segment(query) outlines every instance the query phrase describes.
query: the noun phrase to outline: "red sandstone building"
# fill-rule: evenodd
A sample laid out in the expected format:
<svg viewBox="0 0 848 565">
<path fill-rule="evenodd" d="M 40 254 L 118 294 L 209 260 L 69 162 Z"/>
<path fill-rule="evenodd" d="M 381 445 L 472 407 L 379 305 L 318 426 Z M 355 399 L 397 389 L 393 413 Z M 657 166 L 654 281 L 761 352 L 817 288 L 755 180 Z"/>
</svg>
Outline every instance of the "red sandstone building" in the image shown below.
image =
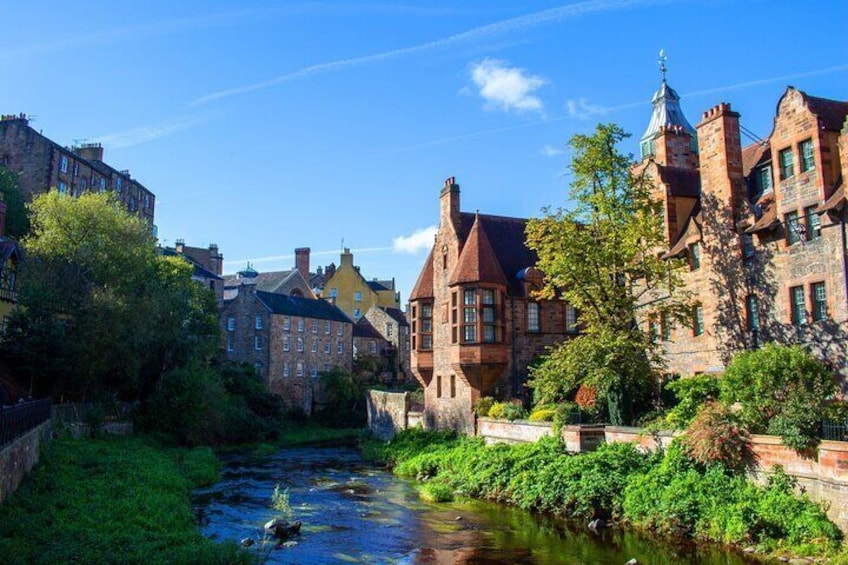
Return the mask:
<svg viewBox="0 0 848 565">
<path fill-rule="evenodd" d="M 525 244 L 526 219 L 460 212 L 460 188 L 451 177 L 445 183 L 440 196 L 440 222 L 436 240 L 410 296 L 411 350 L 411 370 L 425 389 L 425 422 L 428 427 L 452 428 L 466 432 L 474 431 L 473 404 L 482 396 L 506 398 L 523 396 L 528 364 L 550 346 L 578 332 L 576 311 L 563 301 L 537 301 L 531 294 L 542 286 L 542 274 L 534 267 L 538 258 Z"/>
<path fill-rule="evenodd" d="M 740 115 L 724 103 L 705 111 L 694 129 L 685 119 L 676 93 L 664 81 L 653 99 L 653 116 L 640 144 L 642 161 L 636 171 L 646 170 L 656 186 L 654 196 L 661 201 L 668 244 L 667 256 L 684 258 L 688 266 L 683 278 L 699 304 L 692 313 L 692 327 L 673 327 L 664 320 L 642 320 L 664 345 L 669 372 L 685 374 L 722 372 L 733 353 L 768 341 L 804 344 L 844 376 L 848 375 L 846 328 L 848 323 L 845 182 L 848 177 L 848 103 L 811 96 L 790 86 L 777 102 L 774 126 L 767 138 L 742 147 L 741 132 L 756 140 L 740 123 Z"/>
</svg>

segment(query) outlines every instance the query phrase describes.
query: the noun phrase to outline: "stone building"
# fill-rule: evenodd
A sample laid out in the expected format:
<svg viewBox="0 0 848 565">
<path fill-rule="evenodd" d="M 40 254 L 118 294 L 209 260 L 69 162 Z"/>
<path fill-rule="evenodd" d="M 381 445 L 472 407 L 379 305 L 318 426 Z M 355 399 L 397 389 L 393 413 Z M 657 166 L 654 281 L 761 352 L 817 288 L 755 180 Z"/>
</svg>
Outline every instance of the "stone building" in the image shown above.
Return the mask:
<svg viewBox="0 0 848 565">
<path fill-rule="evenodd" d="M 400 295 L 396 289 L 395 280 L 380 280 L 376 279 L 368 280 L 360 273 L 359 267 L 354 265 L 353 254 L 346 247 L 341 254 L 340 265 L 333 270 L 332 274 L 325 278 L 321 292 L 323 298 L 330 300 L 355 321 L 359 320 L 372 305 L 400 309 Z"/>
<path fill-rule="evenodd" d="M 248 264 L 246 268 L 233 275 L 224 275 L 224 295 L 225 301 L 237 296 L 239 287 L 248 284 L 261 291 L 298 297 L 315 298 L 310 281 L 312 277 L 309 272 L 309 248 L 300 248 L 295 250 L 296 262 L 296 267 L 290 270 L 263 272 L 259 272 Z"/>
<path fill-rule="evenodd" d="M 290 408 L 301 409 L 309 415 L 323 403 L 318 374 L 337 367 L 349 371 L 352 365 L 353 349 L 353 322 L 340 310 L 325 300 L 261 291 L 248 278 L 238 289 L 236 295 L 224 302 L 220 318 L 222 340 L 226 358 L 234 361 L 252 364 L 260 376 L 264 377 L 271 392 L 280 396 Z"/>
<path fill-rule="evenodd" d="M 27 201 L 36 195 L 52 189 L 75 196 L 88 192 L 113 192 L 128 211 L 144 219 L 150 224 L 154 224 L 155 195 L 131 176 L 128 170 L 118 170 L 103 162 L 103 147 L 99 144 L 84 144 L 73 148 L 64 147 L 44 136 L 29 125 L 29 120 L 25 114 L 0 116 L 0 165 L 18 174 L 18 184 Z"/>
<path fill-rule="evenodd" d="M 551 346 L 579 332 L 576 310 L 562 300 L 536 300 L 532 294 L 542 286 L 542 275 L 535 267 L 537 256 L 525 244 L 526 219 L 466 213 L 460 211 L 460 190 L 453 178 L 448 178 L 441 192 L 439 228 L 435 243 L 422 269 L 410 297 L 411 347 L 411 371 L 425 388 L 425 420 L 428 427 L 452 428 L 465 432 L 474 431 L 473 404 L 482 396 L 499 398 L 522 397 L 529 364 Z"/>
<path fill-rule="evenodd" d="M 406 315 L 401 309 L 384 307 L 374 305 L 365 312 L 364 316 L 382 337 L 386 344 L 383 354 L 386 359 L 387 367 L 392 379 L 398 382 L 404 382 L 411 376 L 410 367 L 410 342 L 409 323 Z"/>
<path fill-rule="evenodd" d="M 215 294 L 218 305 L 222 305 L 224 292 L 224 278 L 222 277 L 223 257 L 216 244 L 210 244 L 208 248 L 187 246 L 183 240 L 178 239 L 174 247 L 160 247 L 156 250 L 164 256 L 178 256 L 189 262 L 193 268 L 192 279 L 202 285 L 211 289 Z"/>
<path fill-rule="evenodd" d="M 754 137 L 740 123 L 740 115 L 724 102 L 704 112 L 694 129 L 683 115 L 676 92 L 664 80 L 654 97 L 651 122 L 640 143 L 642 161 L 635 171 L 649 174 L 655 187 L 654 196 L 661 201 L 669 249 L 664 256 L 682 258 L 687 266 L 683 280 L 697 301 L 690 327 L 674 327 L 665 320 L 642 320 L 663 344 L 670 372 L 681 374 L 722 372 L 733 353 L 769 341 L 804 344 L 844 375 L 848 375 L 846 328 L 848 322 L 845 181 L 848 176 L 848 102 L 815 97 L 789 86 L 777 103 L 773 129 L 767 138 L 742 147 L 741 133 Z"/>
</svg>

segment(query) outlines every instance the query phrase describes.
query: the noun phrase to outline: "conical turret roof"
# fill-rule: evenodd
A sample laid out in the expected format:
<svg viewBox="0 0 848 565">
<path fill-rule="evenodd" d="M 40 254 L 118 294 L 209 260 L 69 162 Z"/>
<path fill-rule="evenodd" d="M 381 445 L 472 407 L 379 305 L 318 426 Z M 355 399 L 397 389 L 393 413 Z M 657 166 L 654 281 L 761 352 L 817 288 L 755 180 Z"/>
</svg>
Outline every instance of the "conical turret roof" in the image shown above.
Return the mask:
<svg viewBox="0 0 848 565">
<path fill-rule="evenodd" d="M 661 86 L 654 94 L 652 100 L 653 109 L 651 119 L 647 128 L 641 139 L 644 140 L 652 138 L 664 127 L 671 127 L 678 126 L 694 137 L 697 132 L 687 120 L 680 106 L 680 97 L 674 89 L 669 86 L 664 77 Z"/>
</svg>

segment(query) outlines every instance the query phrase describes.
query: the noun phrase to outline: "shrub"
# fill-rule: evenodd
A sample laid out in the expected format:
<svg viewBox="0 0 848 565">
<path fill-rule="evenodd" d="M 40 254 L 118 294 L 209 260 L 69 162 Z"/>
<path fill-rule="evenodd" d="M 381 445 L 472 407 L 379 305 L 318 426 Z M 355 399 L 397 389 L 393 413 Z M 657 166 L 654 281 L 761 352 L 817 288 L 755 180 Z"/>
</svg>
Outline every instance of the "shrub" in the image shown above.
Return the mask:
<svg viewBox="0 0 848 565">
<path fill-rule="evenodd" d="M 531 412 L 528 419 L 535 422 L 553 422 L 555 417 L 557 413 L 557 409 L 544 408 L 542 409 L 536 409 Z"/>
<path fill-rule="evenodd" d="M 453 501 L 454 495 L 452 490 L 449 485 L 443 482 L 432 481 L 424 484 L 420 491 L 420 497 L 425 501 L 435 503 L 440 503 Z"/>
<path fill-rule="evenodd" d="M 831 371 L 800 346 L 782 346 L 767 343 L 763 349 L 737 354 L 729 365 L 721 382 L 721 399 L 728 404 L 739 402 L 742 419 L 753 433 L 767 432 L 773 423 L 773 430 L 780 433 L 786 444 L 795 447 L 807 448 L 818 442 L 817 427 L 810 424 L 811 420 L 819 421 L 823 414 L 826 400 L 836 392 L 836 385 Z"/>
<path fill-rule="evenodd" d="M 514 400 L 504 406 L 503 417 L 510 421 L 525 419 L 528 417 L 528 413 L 519 400 Z"/>
<path fill-rule="evenodd" d="M 685 428 L 696 415 L 701 407 L 709 400 L 719 399 L 720 389 L 719 379 L 712 375 L 701 374 L 672 381 L 665 385 L 665 389 L 672 394 L 676 403 L 666 416 L 666 423 L 673 428 Z"/>
<path fill-rule="evenodd" d="M 495 402 L 494 398 L 490 397 L 480 397 L 474 404 L 474 410 L 478 417 L 486 417 L 490 415 L 490 411 Z"/>
<path fill-rule="evenodd" d="M 595 386 L 588 385 L 584 383 L 580 385 L 575 395 L 575 402 L 582 410 L 591 411 L 596 408 L 597 400 L 597 390 Z"/>
<path fill-rule="evenodd" d="M 683 444 L 695 460 L 705 465 L 719 463 L 730 469 L 739 471 L 743 470 L 750 460 L 751 456 L 749 441 L 749 433 L 738 417 L 722 404 L 715 402 L 711 402 L 703 406 L 689 426 L 683 440 Z"/>
<path fill-rule="evenodd" d="M 503 402 L 494 402 L 491 406 L 488 411 L 488 417 L 496 419 L 504 419 L 507 404 Z"/>
</svg>

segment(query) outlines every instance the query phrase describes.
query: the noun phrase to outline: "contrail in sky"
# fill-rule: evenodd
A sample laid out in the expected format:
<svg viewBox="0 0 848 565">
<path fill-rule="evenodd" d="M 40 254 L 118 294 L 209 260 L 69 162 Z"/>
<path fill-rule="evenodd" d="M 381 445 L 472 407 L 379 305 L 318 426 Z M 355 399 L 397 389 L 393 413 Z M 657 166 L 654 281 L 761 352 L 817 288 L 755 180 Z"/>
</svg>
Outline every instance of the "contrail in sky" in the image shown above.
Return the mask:
<svg viewBox="0 0 848 565">
<path fill-rule="evenodd" d="M 194 106 L 230 97 L 265 89 L 279 84 L 312 75 L 336 71 L 365 64 L 383 61 L 448 47 L 460 44 L 488 39 L 492 37 L 585 15 L 612 11 L 663 3 L 668 3 L 669 0 L 588 0 L 508 19 L 478 27 L 453 35 L 421 44 L 373 54 L 311 65 L 271 79 L 239 87 L 222 90 L 204 95 L 191 102 L 188 106 Z"/>
<path fill-rule="evenodd" d="M 91 140 L 113 148 L 125 148 L 162 138 L 208 122 L 214 117 L 210 115 L 183 115 L 170 120 L 137 127 L 128 130 L 102 135 Z"/>
</svg>

